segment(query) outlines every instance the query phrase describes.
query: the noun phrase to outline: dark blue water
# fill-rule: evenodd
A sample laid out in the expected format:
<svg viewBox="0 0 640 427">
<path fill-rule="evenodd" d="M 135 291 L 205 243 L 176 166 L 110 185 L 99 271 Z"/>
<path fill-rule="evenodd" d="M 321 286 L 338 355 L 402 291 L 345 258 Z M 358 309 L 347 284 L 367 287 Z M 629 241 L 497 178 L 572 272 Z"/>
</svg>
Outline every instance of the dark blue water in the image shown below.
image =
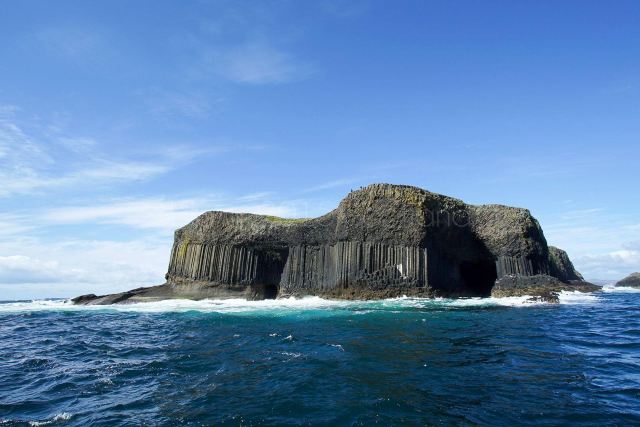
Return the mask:
<svg viewBox="0 0 640 427">
<path fill-rule="evenodd" d="M 509 307 L 490 301 L 439 301 L 405 300 L 370 303 L 328 303 L 315 299 L 304 302 L 226 303 L 161 303 L 121 309 L 73 309 L 61 302 L 0 304 L 0 426 L 37 425 L 372 425 L 555 425 L 569 423 L 598 426 L 640 424 L 640 293 L 601 293 L 588 297 L 574 297 L 565 304 Z"/>
</svg>

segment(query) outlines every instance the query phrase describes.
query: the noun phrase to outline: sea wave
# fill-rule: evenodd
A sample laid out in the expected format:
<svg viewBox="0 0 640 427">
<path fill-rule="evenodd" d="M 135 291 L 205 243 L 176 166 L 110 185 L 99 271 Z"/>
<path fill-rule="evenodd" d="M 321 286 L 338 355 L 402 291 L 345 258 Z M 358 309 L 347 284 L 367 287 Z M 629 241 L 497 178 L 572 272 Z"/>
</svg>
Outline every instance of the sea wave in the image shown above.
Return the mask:
<svg viewBox="0 0 640 427">
<path fill-rule="evenodd" d="M 329 300 L 318 297 L 288 298 L 257 301 L 248 301 L 243 299 L 201 300 L 174 299 L 161 301 L 101 306 L 89 306 L 75 305 L 69 300 L 38 300 L 0 303 L 0 312 L 22 312 L 55 310 L 60 311 L 106 311 L 159 313 L 166 312 L 185 312 L 192 311 L 226 313 L 238 313 L 265 312 L 269 313 L 316 310 L 330 311 L 345 310 L 356 313 L 380 310 L 489 307 L 493 306 L 518 307 L 546 304 L 545 302 L 532 300 L 530 296 L 520 296 L 518 297 L 486 298 L 423 298 L 403 297 L 372 301 Z M 593 293 L 563 292 L 559 296 L 560 304 L 589 304 L 598 303 L 599 297 Z"/>
<path fill-rule="evenodd" d="M 71 414 L 64 412 L 66 413 L 61 413 L 57 414 L 51 418 L 43 421 L 31 421 L 30 420 L 29 425 L 34 427 L 51 425 L 60 422 L 62 422 L 70 420 L 72 416 Z"/>
<path fill-rule="evenodd" d="M 602 288 L 603 293 L 604 292 L 611 293 L 640 293 L 640 288 L 629 287 L 625 287 L 619 286 L 620 287 L 611 286 L 607 286 Z"/>
<path fill-rule="evenodd" d="M 0 303 L 0 327 L 3 333 L 0 358 L 0 426 L 117 425 L 189 425 L 248 424 L 297 425 L 306 420 L 329 425 L 356 424 L 392 424 L 400 418 L 414 425 L 437 419 L 443 424 L 538 425 L 581 424 L 588 418 L 595 425 L 640 425 L 637 394 L 640 389 L 640 321 L 633 311 L 640 301 L 640 294 L 596 292 L 592 294 L 562 292 L 559 304 L 529 303 L 527 297 L 503 298 L 428 299 L 404 297 L 378 301 L 333 301 L 315 297 L 269 301 L 220 300 L 198 301 L 177 300 L 122 306 L 76 306 L 61 300 Z M 353 399 L 353 405 L 340 405 L 344 399 Z"/>
</svg>

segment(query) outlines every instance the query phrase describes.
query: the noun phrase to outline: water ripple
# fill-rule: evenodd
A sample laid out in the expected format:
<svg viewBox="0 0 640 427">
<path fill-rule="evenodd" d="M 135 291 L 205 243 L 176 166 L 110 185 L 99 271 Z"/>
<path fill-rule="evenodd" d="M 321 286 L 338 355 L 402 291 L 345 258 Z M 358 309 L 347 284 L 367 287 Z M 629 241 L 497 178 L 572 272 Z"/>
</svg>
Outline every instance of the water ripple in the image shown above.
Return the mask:
<svg viewBox="0 0 640 427">
<path fill-rule="evenodd" d="M 522 304 L 523 300 L 427 300 L 404 298 L 379 302 L 336 302 L 317 299 L 251 303 L 236 301 L 179 302 L 119 307 L 78 308 L 59 301 L 0 304 L 0 426 L 59 425 L 267 425 L 425 425 L 555 425 L 573 423 L 584 425 L 627 425 L 640 424 L 640 292 L 607 292 L 596 295 L 563 295 L 561 305 Z"/>
</svg>

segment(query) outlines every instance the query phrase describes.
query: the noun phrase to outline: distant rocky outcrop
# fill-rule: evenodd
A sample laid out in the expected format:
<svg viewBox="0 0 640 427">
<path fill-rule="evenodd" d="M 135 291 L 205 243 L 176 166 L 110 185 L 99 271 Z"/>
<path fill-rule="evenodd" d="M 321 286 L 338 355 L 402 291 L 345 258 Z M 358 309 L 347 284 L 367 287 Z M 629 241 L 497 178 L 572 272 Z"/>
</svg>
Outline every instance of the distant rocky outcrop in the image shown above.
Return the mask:
<svg viewBox="0 0 640 427">
<path fill-rule="evenodd" d="M 555 277 L 547 275 L 519 276 L 517 275 L 507 275 L 497 280 L 492 290 L 491 296 L 496 297 L 527 296 L 531 296 L 530 300 L 557 303 L 559 302 L 559 294 L 563 291 L 569 291 L 592 292 L 600 290 L 601 286 L 582 281 L 577 281 L 565 282 Z"/>
<path fill-rule="evenodd" d="M 625 278 L 616 283 L 615 287 L 627 287 L 640 288 L 640 273 L 636 272 L 631 274 Z"/>
<path fill-rule="evenodd" d="M 314 219 L 287 219 L 262 215 L 206 212 L 176 231 L 165 284 L 107 296 L 83 296 L 73 300 L 80 304 L 105 304 L 154 300 L 166 298 L 236 298 L 259 299 L 293 296 L 316 295 L 329 298 L 372 299 L 402 296 L 443 296 L 454 297 L 525 294 L 538 291 L 543 284 L 547 292 L 557 292 L 564 288 L 578 289 L 583 282 L 564 251 L 548 246 L 540 226 L 528 210 L 498 205 L 473 206 L 456 199 L 409 186 L 374 184 L 349 194 L 334 211 Z M 532 277 L 536 278 L 534 285 L 528 285 Z"/>
</svg>

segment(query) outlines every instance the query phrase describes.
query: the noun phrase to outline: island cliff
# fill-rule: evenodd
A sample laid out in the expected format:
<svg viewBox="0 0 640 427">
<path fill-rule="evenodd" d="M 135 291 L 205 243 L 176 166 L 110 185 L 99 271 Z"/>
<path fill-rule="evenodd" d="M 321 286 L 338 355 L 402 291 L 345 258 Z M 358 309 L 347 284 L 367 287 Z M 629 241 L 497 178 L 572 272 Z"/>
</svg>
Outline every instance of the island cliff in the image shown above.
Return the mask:
<svg viewBox="0 0 640 427">
<path fill-rule="evenodd" d="M 640 288 L 640 273 L 636 272 L 631 274 L 623 279 L 617 282 L 615 286 L 618 287 L 627 287 Z"/>
<path fill-rule="evenodd" d="M 409 186 L 374 184 L 348 194 L 334 211 L 314 219 L 286 219 L 264 215 L 206 212 L 176 231 L 165 284 L 106 296 L 85 295 L 72 300 L 79 304 L 104 304 L 145 301 L 172 298 L 241 298 L 254 299 L 314 295 L 330 298 L 371 299 L 405 296 L 435 297 L 534 295 L 552 301 L 557 299 L 557 292 L 564 289 L 594 290 L 599 288 L 584 282 L 564 251 L 548 246 L 540 225 L 528 210 L 498 205 L 473 206 L 456 199 Z"/>
</svg>

